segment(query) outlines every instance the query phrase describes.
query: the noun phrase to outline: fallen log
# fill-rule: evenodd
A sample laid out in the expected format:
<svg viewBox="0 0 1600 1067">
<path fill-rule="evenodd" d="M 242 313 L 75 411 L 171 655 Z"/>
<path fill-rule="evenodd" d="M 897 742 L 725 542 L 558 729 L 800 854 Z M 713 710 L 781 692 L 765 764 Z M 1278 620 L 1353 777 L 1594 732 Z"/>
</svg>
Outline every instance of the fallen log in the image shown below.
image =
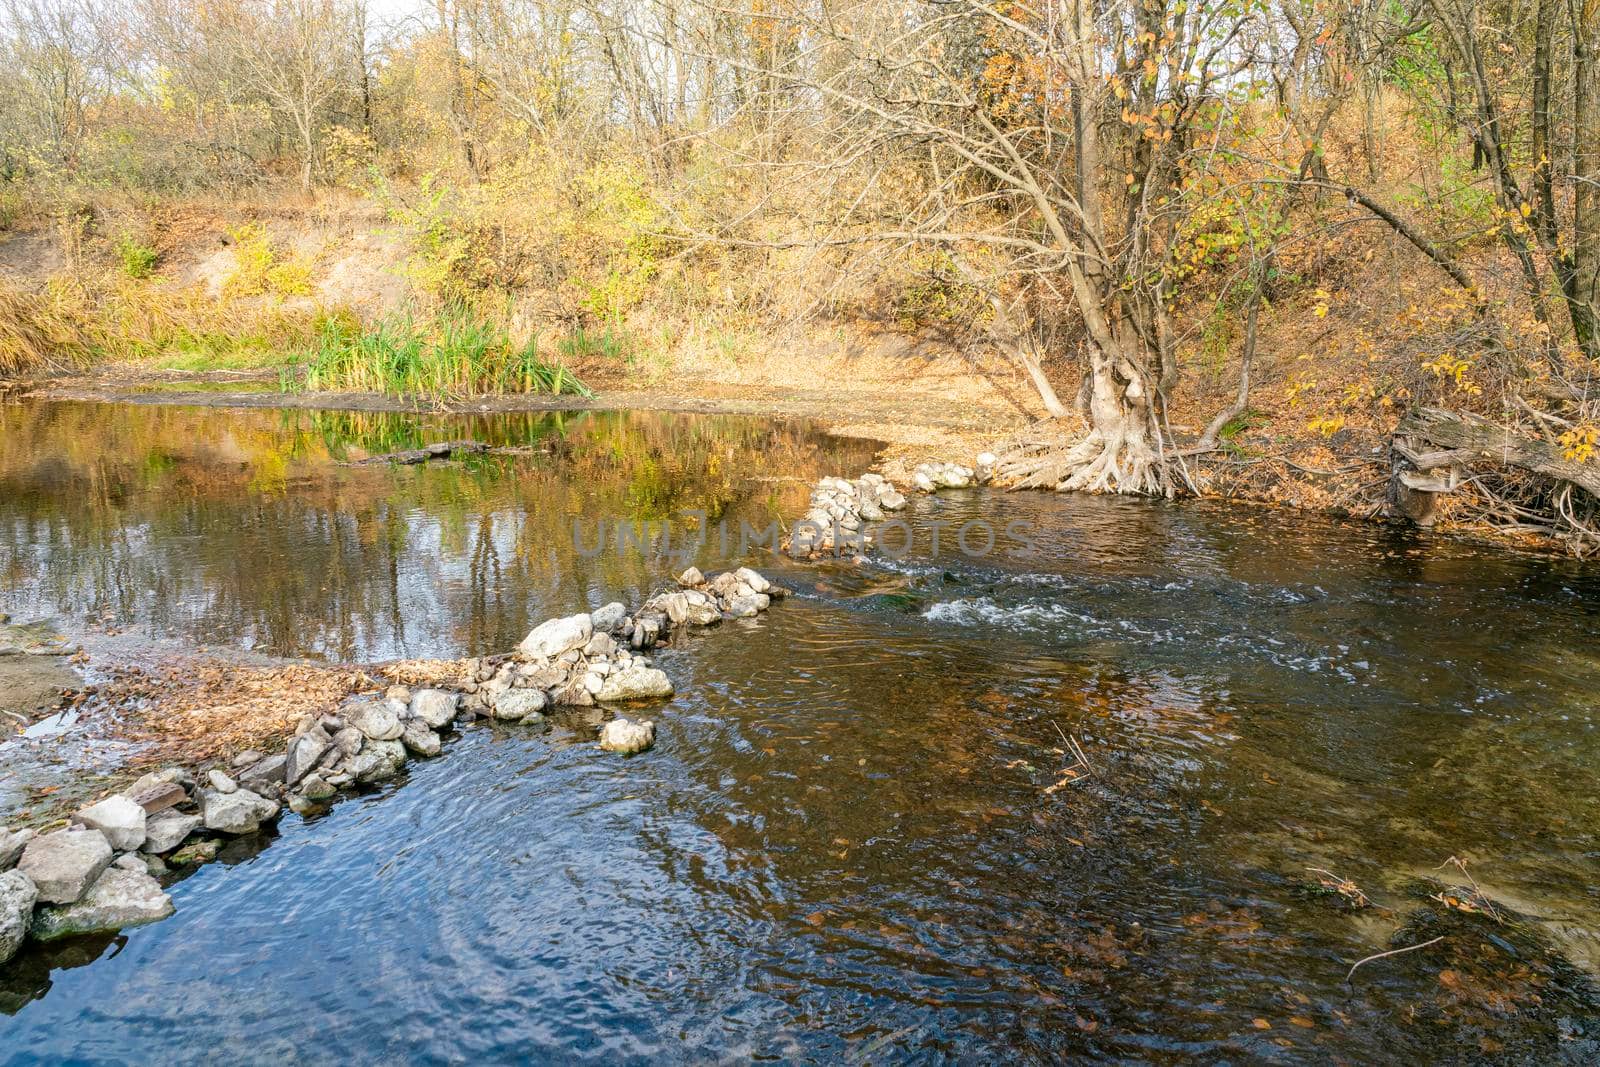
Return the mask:
<svg viewBox="0 0 1600 1067">
<path fill-rule="evenodd" d="M 1446 462 L 1460 462 L 1468 457 L 1514 467 L 1574 484 L 1600 499 L 1600 465 L 1577 462 L 1567 458 L 1557 444 L 1520 434 L 1478 415 L 1433 408 L 1419 408 L 1407 413 L 1396 429 L 1396 437 L 1418 439 L 1454 453 Z"/>
</svg>

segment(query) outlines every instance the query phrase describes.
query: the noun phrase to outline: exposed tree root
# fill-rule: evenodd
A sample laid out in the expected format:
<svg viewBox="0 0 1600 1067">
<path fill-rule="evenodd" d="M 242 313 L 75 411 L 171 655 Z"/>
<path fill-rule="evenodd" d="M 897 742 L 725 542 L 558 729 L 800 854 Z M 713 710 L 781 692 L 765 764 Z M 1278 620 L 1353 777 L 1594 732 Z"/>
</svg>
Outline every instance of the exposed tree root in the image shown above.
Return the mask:
<svg viewBox="0 0 1600 1067">
<path fill-rule="evenodd" d="M 1137 436 L 1093 431 L 1076 442 L 1060 441 L 1020 440 L 1001 450 L 997 475 L 1013 488 L 1172 497 L 1176 491 L 1168 460 Z"/>
</svg>

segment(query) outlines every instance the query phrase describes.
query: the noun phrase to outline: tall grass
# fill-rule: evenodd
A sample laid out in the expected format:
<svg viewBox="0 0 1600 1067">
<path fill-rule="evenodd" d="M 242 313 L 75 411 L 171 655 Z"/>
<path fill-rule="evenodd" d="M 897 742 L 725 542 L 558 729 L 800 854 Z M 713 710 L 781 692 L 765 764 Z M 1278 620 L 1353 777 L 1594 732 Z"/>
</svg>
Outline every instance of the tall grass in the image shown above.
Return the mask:
<svg viewBox="0 0 1600 1067">
<path fill-rule="evenodd" d="M 81 325 L 72 309 L 50 292 L 39 295 L 27 293 L 0 282 L 0 379 L 17 377 L 45 370 L 53 370 L 81 362 L 85 353 L 85 341 Z"/>
<path fill-rule="evenodd" d="M 518 346 L 503 328 L 462 311 L 451 310 L 420 320 L 409 317 L 390 319 L 365 327 L 348 317 L 330 317 L 323 322 L 306 357 L 305 388 L 313 390 L 349 390 L 402 396 L 457 397 L 527 393 L 594 395 L 562 365 L 541 360 L 535 340 Z"/>
</svg>

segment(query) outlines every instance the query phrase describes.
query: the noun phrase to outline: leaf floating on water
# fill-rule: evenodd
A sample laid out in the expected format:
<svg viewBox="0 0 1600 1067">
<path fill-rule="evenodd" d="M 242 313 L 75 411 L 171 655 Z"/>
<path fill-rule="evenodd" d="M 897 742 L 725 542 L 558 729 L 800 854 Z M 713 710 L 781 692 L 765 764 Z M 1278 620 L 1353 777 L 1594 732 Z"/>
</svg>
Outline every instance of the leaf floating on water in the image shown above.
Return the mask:
<svg viewBox="0 0 1600 1067">
<path fill-rule="evenodd" d="M 1259 1030 L 1268 1030 L 1272 1028 L 1270 1022 L 1264 1018 L 1259 1017 L 1252 1020 L 1252 1025 Z"/>
</svg>

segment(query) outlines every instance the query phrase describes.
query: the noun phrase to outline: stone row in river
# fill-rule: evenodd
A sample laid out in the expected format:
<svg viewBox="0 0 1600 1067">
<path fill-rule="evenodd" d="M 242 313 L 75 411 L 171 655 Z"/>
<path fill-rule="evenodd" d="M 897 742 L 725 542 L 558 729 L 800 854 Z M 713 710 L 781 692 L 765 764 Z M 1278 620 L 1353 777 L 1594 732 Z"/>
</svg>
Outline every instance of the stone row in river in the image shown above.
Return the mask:
<svg viewBox="0 0 1600 1067">
<path fill-rule="evenodd" d="M 475 716 L 528 724 L 544 721 L 546 709 L 671 698 L 673 683 L 643 653 L 676 630 L 755 616 L 786 592 L 747 567 L 708 578 L 694 567 L 678 577 L 679 588 L 656 594 L 631 615 L 622 603 L 540 624 L 510 654 L 471 661 L 461 690 L 396 687 L 350 697 L 334 714 L 304 715 L 281 753 L 242 752 L 226 768 L 212 767 L 202 774 L 179 766 L 147 774 L 127 788 L 73 814 L 68 828 L 41 835 L 0 828 L 0 965 L 12 958 L 27 937 L 46 940 L 155 922 L 173 913 L 173 904 L 156 876 L 215 857 L 226 837 L 251 834 L 280 817 L 284 804 L 303 814 L 318 810 L 342 790 L 394 777 L 410 758 L 439 756 L 444 732 Z M 614 717 L 601 728 L 599 744 L 605 750 L 631 755 L 654 743 L 654 723 Z"/>
</svg>

